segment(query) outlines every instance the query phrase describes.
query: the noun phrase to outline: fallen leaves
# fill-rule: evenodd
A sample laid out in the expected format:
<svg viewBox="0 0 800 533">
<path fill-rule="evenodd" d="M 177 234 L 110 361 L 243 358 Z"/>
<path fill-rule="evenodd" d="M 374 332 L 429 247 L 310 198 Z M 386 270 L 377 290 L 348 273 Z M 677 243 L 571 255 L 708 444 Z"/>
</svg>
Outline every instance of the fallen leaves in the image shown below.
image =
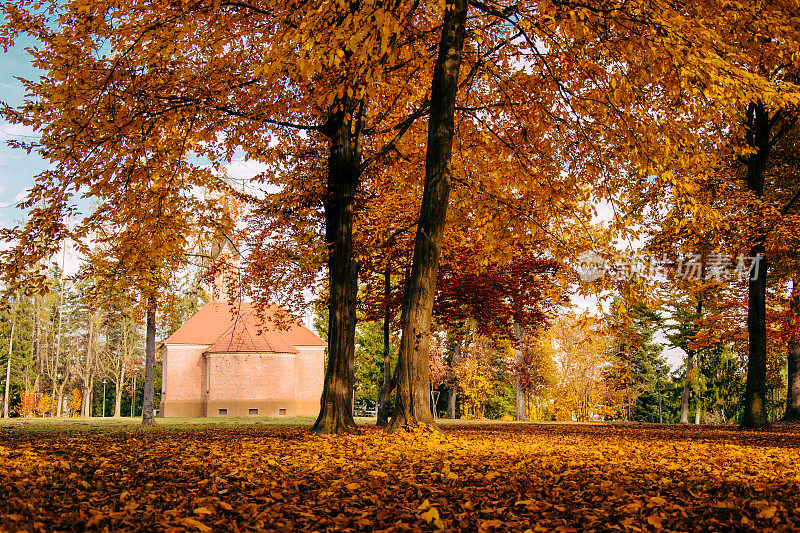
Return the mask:
<svg viewBox="0 0 800 533">
<path fill-rule="evenodd" d="M 161 531 L 354 530 L 423 531 L 427 530 L 518 531 L 585 531 L 596 530 L 643 531 L 752 529 L 786 531 L 800 527 L 797 509 L 800 502 L 800 434 L 780 428 L 765 432 L 678 427 L 498 425 L 444 428 L 444 432 L 388 435 L 371 427 L 354 436 L 316 437 L 303 428 L 279 429 L 206 429 L 194 431 L 141 431 L 121 433 L 28 433 L 4 430 L 0 456 L 0 530 L 157 530 Z"/>
</svg>

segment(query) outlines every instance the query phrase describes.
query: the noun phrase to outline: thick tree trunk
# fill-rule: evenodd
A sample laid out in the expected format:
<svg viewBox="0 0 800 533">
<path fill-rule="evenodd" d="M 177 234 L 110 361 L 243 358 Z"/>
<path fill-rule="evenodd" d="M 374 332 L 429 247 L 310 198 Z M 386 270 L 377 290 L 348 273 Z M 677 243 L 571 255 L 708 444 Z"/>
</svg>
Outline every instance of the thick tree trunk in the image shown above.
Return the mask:
<svg viewBox="0 0 800 533">
<path fill-rule="evenodd" d="M 358 274 L 352 265 L 353 251 L 353 221 L 354 199 L 359 180 L 362 145 L 363 103 L 346 98 L 338 101 L 326 128 L 331 142 L 328 167 L 327 194 L 325 204 L 326 230 L 326 241 L 329 247 L 328 265 L 330 298 L 329 305 L 328 360 L 319 415 L 312 431 L 319 434 L 357 433 L 352 411 L 352 397 L 353 393 L 352 364 L 354 344 L 354 322 L 351 318 L 351 308 L 356 303 L 352 293 L 353 276 Z"/>
<path fill-rule="evenodd" d="M 391 270 L 387 267 L 384 273 L 384 312 L 383 335 L 383 374 L 381 386 L 379 392 L 377 410 L 377 419 L 376 426 L 387 427 L 390 416 L 391 393 L 393 388 L 391 363 L 390 354 L 390 330 L 391 324 L 390 305 L 389 301 L 391 294 Z"/>
<path fill-rule="evenodd" d="M 154 388 L 155 364 L 156 313 L 157 303 L 155 296 L 150 296 L 147 301 L 146 320 L 146 340 L 145 363 L 145 374 L 144 393 L 142 409 L 142 426 L 148 426 L 155 425 L 154 408 Z"/>
<path fill-rule="evenodd" d="M 790 301 L 790 316 L 792 320 L 792 330 L 790 339 L 788 345 L 787 361 L 788 365 L 787 374 L 787 387 L 786 410 L 782 420 L 789 421 L 800 421 L 800 337 L 795 330 L 800 326 L 800 288 L 798 285 L 797 280 L 793 280 L 793 286 Z"/>
<path fill-rule="evenodd" d="M 758 259 L 748 283 L 748 319 L 749 351 L 742 426 L 751 428 L 768 426 L 769 422 L 766 406 L 767 376 L 766 294 L 768 265 L 765 255 L 765 230 L 760 230 L 756 241 L 751 249 L 750 255 Z M 747 178 L 748 190 L 760 199 L 764 193 L 764 174 L 770 151 L 770 131 L 771 125 L 768 112 L 761 101 L 748 105 L 747 114 L 747 144 L 756 151 L 748 157 L 747 168 Z"/>
<path fill-rule="evenodd" d="M 514 382 L 516 402 L 516 419 L 519 421 L 528 421 L 526 406 L 526 391 L 519 378 L 520 377 L 516 377 Z M 523 334 L 522 329 L 517 322 L 514 322 L 513 327 L 516 344 L 515 349 L 515 361 L 518 366 L 522 360 L 522 352 L 520 348 L 523 338 Z"/>
<path fill-rule="evenodd" d="M 451 159 L 454 130 L 454 115 L 468 7 L 468 0 L 455 0 L 445 11 L 438 55 L 433 74 L 426 157 L 426 172 L 422 202 L 416 235 L 411 275 L 406 290 L 402 320 L 402 335 L 398 363 L 397 404 L 389 429 L 393 431 L 406 427 L 412 420 L 432 425 L 434 421 L 431 411 L 429 353 L 432 316 L 441 243 L 445 227 L 451 180 Z"/>
</svg>

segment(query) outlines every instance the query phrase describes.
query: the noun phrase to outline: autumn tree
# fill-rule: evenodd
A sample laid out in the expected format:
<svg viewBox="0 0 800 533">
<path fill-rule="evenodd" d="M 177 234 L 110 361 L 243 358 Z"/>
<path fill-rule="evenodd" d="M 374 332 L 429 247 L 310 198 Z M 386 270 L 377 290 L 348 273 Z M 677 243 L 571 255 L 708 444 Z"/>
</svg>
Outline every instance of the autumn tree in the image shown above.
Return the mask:
<svg viewBox="0 0 800 533">
<path fill-rule="evenodd" d="M 397 430 L 415 421 L 433 423 L 428 395 L 429 387 L 429 350 L 433 305 L 440 247 L 445 225 L 450 187 L 455 105 L 466 27 L 468 4 L 467 0 L 457 0 L 450 6 L 445 6 L 437 57 L 432 79 L 425 172 L 425 183 L 416 234 L 412 267 L 404 299 L 402 321 L 402 334 L 397 366 L 397 404 L 389 428 Z"/>
<path fill-rule="evenodd" d="M 110 159 L 115 167 L 136 177 L 181 168 L 165 181 L 165 191 L 226 188 L 219 174 L 237 152 L 265 164 L 283 180 L 310 176 L 315 194 L 293 199 L 290 191 L 275 197 L 300 201 L 283 208 L 264 201 L 262 214 L 282 229 L 321 206 L 325 214 L 323 247 L 318 216 L 301 234 L 316 237 L 300 244 L 310 253 L 291 257 L 310 280 L 323 263 L 328 263 L 331 296 L 329 368 L 318 431 L 342 432 L 354 429 L 345 410 L 351 384 L 353 255 L 352 232 L 355 195 L 366 168 L 395 150 L 402 155 L 399 139 L 430 108 L 422 200 L 404 314 L 399 370 L 400 410 L 395 427 L 417 417 L 428 422 L 426 339 L 429 335 L 439 249 L 447 218 L 451 177 L 484 192 L 522 218 L 531 204 L 543 207 L 529 219 L 528 229 L 548 217 L 590 212 L 580 201 L 606 196 L 636 202 L 659 188 L 692 189 L 672 177 L 674 161 L 700 166 L 706 159 L 681 156 L 695 141 L 709 109 L 743 86 L 749 95 L 770 95 L 770 81 L 740 65 L 736 47 L 715 33 L 713 25 L 697 23 L 707 7 L 638 2 L 593 6 L 570 2 L 536 2 L 508 5 L 475 3 L 469 45 L 465 47 L 467 2 L 445 7 L 432 85 L 426 64 L 434 22 L 415 2 L 385 6 L 362 1 L 347 4 L 198 2 L 190 6 L 97 3 L 87 6 L 76 0 L 43 12 L 35 2 L 7 6 L 6 41 L 21 30 L 33 34 L 46 45 L 36 55 L 40 66 L 55 75 L 46 83 L 28 85 L 47 104 L 7 113 L 9 120 L 31 124 L 61 123 L 64 134 L 53 126 L 43 138 L 54 159 L 97 163 L 99 153 L 130 154 L 129 146 L 146 145 L 136 159 Z M 273 281 L 287 278 L 288 269 L 274 267 L 264 239 L 254 248 L 252 273 L 265 280 L 258 300 L 277 294 Z M 570 234 L 575 225 L 563 224 L 553 243 L 570 251 L 579 249 Z M 183 147 L 166 156 L 152 145 Z M 43 235 L 57 240 L 61 230 L 53 226 Z M 465 77 L 458 76 L 462 57 L 467 57 Z M 711 17 L 722 17 L 722 6 L 712 6 Z M 163 263 L 142 270 L 153 277 Z M 59 16 L 65 29 L 50 32 Z M 110 131 L 117 145 L 101 142 Z M 85 181 L 92 194 L 106 193 Z M 148 173 L 135 166 L 148 160 Z M 298 159 L 311 162 L 298 169 Z M 698 86 L 702 96 L 689 95 Z"/>
<path fill-rule="evenodd" d="M 578 198 L 594 183 L 602 183 L 605 190 L 610 188 L 609 174 L 616 172 L 629 182 L 614 181 L 612 197 L 639 197 L 639 188 L 651 188 L 653 174 L 669 181 L 672 152 L 694 135 L 691 113 L 684 115 L 653 113 L 660 100 L 651 94 L 670 95 L 664 101 L 672 105 L 679 99 L 681 87 L 664 87 L 655 58 L 664 58 L 667 69 L 706 70 L 696 84 L 713 86 L 715 91 L 732 78 L 749 83 L 755 78 L 741 69 L 729 76 L 716 77 L 729 67 L 714 54 L 705 54 L 714 39 L 694 28 L 696 12 L 680 13 L 666 5 L 652 6 L 609 5 L 602 9 L 569 3 L 503 6 L 474 4 L 482 15 L 497 21 L 511 34 L 517 32 L 516 60 L 528 59 L 525 70 L 506 69 L 504 81 L 498 82 L 499 103 L 489 97 L 477 103 L 470 121 L 458 122 L 466 130 L 473 126 L 509 149 L 512 164 L 521 166 L 525 177 L 542 179 L 535 156 L 542 155 L 545 161 L 561 161 L 549 179 L 570 168 L 581 168 L 580 178 L 564 179 L 564 190 L 548 185 L 560 193 L 575 190 Z M 426 162 L 426 184 L 420 216 L 411 275 L 406 297 L 399 377 L 403 407 L 393 428 L 418 415 L 427 423 L 430 417 L 422 412 L 426 371 L 424 341 L 430 330 L 429 305 L 432 309 L 440 238 L 437 231 L 445 225 L 446 200 L 452 168 L 446 171 L 448 179 L 433 182 L 429 158 Z M 646 135 L 634 134 L 630 124 L 641 118 L 641 129 L 679 138 L 678 145 L 659 147 Z M 567 150 L 537 150 L 532 139 L 546 142 L 565 130 L 580 132 L 566 141 Z M 556 98 L 550 101 L 534 83 L 552 84 Z M 427 150 L 431 156 L 435 129 L 432 106 Z M 673 61 L 676 47 L 686 54 L 683 62 Z M 496 170 L 500 183 L 510 183 L 509 177 Z M 476 133 L 464 144 L 475 144 L 482 135 Z M 618 157 L 604 149 L 616 145 Z M 522 97 L 533 92 L 542 100 Z M 461 14 L 461 4 L 455 4 L 454 14 Z M 469 88 L 486 97 L 477 85 Z M 702 54 L 693 52 L 694 48 L 705 50 Z M 659 40 L 646 38 L 660 34 Z M 553 108 L 561 112 L 553 118 Z M 525 186 L 516 188 L 524 195 Z M 665 184 L 657 179 L 658 188 Z"/>
<path fill-rule="evenodd" d="M 599 327 L 586 317 L 579 317 L 571 314 L 558 317 L 546 332 L 546 337 L 552 344 L 555 355 L 557 382 L 556 411 L 563 417 L 569 418 L 573 413 L 578 421 L 590 420 L 600 398 L 602 383 L 602 370 L 608 359 L 609 338 Z"/>
<path fill-rule="evenodd" d="M 512 371 L 517 399 L 516 411 L 518 420 L 542 420 L 550 413 L 549 400 L 553 398 L 557 382 L 556 378 L 555 355 L 552 343 L 546 335 L 546 327 L 521 328 L 520 334 L 515 334 L 515 359 L 512 366 Z M 523 393 L 524 409 L 520 410 L 519 401 L 519 395 L 520 389 Z M 520 417 L 520 412 L 524 413 L 525 418 Z"/>
</svg>

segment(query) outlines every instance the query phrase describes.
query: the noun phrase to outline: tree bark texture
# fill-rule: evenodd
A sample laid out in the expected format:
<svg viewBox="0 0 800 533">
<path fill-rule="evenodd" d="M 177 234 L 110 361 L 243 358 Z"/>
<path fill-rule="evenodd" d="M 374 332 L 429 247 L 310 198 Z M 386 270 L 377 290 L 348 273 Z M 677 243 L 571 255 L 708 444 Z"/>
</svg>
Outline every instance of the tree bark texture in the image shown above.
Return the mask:
<svg viewBox="0 0 800 533">
<path fill-rule="evenodd" d="M 406 289 L 402 319 L 402 334 L 398 361 L 397 406 L 388 430 L 393 431 L 403 428 L 413 421 L 433 425 L 434 421 L 431 410 L 429 352 L 432 316 L 441 243 L 445 227 L 451 180 L 451 160 L 454 131 L 454 116 L 468 7 L 468 0 L 456 0 L 445 9 L 441 38 L 432 80 L 430 113 L 429 117 L 424 190 L 415 241 L 411 275 Z"/>
<path fill-rule="evenodd" d="M 356 303 L 352 288 L 357 270 L 353 265 L 353 215 L 355 194 L 359 181 L 362 147 L 363 103 L 346 97 L 339 100 L 331 115 L 326 132 L 330 138 L 327 189 L 325 204 L 326 240 L 329 248 L 328 261 L 330 298 L 329 303 L 328 358 L 319 415 L 311 431 L 320 434 L 340 434 L 357 432 L 352 410 L 353 386 L 352 375 L 355 325 L 351 313 Z"/>
<path fill-rule="evenodd" d="M 390 354 L 390 336 L 391 318 L 389 301 L 391 294 L 391 270 L 387 267 L 384 273 L 384 312 L 383 335 L 383 373 L 381 386 L 379 392 L 377 410 L 377 420 L 376 425 L 382 427 L 387 426 L 391 415 L 391 393 L 393 388 L 391 363 Z"/>
<path fill-rule="evenodd" d="M 751 257 L 760 257 L 748 281 L 748 319 L 749 351 L 742 426 L 752 428 L 763 427 L 769 424 L 766 406 L 767 378 L 766 292 L 767 282 L 767 259 L 765 255 L 765 231 L 760 229 L 759 234 L 750 251 Z M 747 159 L 747 180 L 748 190 L 758 198 L 763 198 L 765 173 L 771 146 L 769 141 L 771 125 L 769 113 L 761 101 L 749 103 L 747 110 L 747 143 L 755 151 Z"/>
<path fill-rule="evenodd" d="M 155 425 L 154 404 L 155 353 L 156 317 L 157 302 L 155 296 L 150 296 L 147 303 L 145 368 L 145 375 L 144 392 L 142 410 L 142 425 L 146 426 Z"/>
<path fill-rule="evenodd" d="M 786 410 L 782 420 L 789 421 L 800 421 L 800 339 L 795 331 L 800 325 L 800 290 L 798 286 L 797 280 L 793 280 L 793 286 L 790 301 L 790 316 L 793 322 L 792 327 L 792 333 L 788 345 L 787 361 L 788 365 L 787 380 L 787 387 Z"/>
</svg>

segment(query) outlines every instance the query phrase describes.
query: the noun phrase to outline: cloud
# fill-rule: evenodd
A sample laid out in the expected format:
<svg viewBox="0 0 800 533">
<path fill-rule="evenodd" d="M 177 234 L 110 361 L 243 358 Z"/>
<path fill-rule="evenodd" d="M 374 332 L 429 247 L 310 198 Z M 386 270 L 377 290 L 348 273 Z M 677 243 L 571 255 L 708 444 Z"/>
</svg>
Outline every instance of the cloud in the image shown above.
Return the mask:
<svg viewBox="0 0 800 533">
<path fill-rule="evenodd" d="M 12 201 L 12 204 L 16 204 L 18 203 L 27 197 L 29 190 L 28 188 L 23 188 L 14 198 Z"/>
<path fill-rule="evenodd" d="M 230 178 L 238 180 L 248 180 L 268 170 L 268 165 L 252 160 L 234 160 L 226 167 L 228 175 Z"/>
<path fill-rule="evenodd" d="M 0 137 L 13 137 L 22 138 L 27 137 L 38 138 L 37 134 L 31 126 L 16 124 L 11 124 L 4 121 L 0 121 Z"/>
</svg>

